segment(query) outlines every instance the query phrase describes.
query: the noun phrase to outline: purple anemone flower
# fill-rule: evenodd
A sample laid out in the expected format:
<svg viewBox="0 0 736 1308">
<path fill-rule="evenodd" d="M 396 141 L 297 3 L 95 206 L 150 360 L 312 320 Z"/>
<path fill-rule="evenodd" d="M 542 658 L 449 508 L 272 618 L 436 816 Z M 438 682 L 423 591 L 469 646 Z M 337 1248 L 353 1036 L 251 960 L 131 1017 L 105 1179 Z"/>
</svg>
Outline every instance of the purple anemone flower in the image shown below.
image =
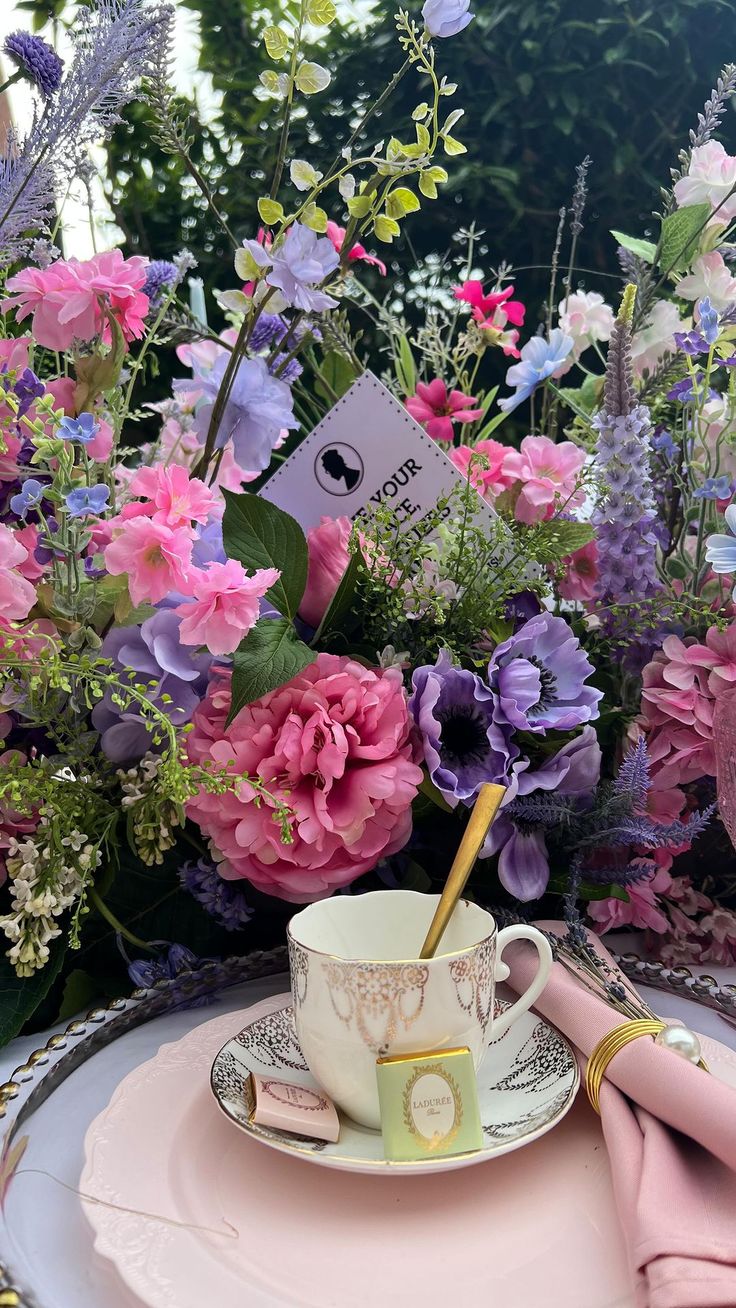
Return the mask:
<svg viewBox="0 0 736 1308">
<path fill-rule="evenodd" d="M 483 782 L 501 782 L 508 773 L 511 757 L 507 731 L 494 720 L 494 698 L 491 691 L 475 673 L 453 666 L 447 651 L 442 650 L 434 666 L 423 666 L 415 670 L 412 679 L 413 692 L 408 706 L 421 735 L 425 760 L 432 781 L 453 807 L 459 801 L 472 804 Z"/>
<path fill-rule="evenodd" d="M 537 899 L 545 892 L 549 879 L 549 867 L 544 828 L 506 811 L 513 799 L 501 810 L 490 830 L 480 857 L 500 853 L 498 869 L 499 879 L 506 890 L 521 902 Z M 547 791 L 583 802 L 589 798 L 599 781 L 602 755 L 594 728 L 585 726 L 579 736 L 569 742 L 534 772 L 528 770 L 528 759 L 520 760 L 514 767 L 514 780 L 508 791 L 514 798 L 529 795 L 536 791 Z"/>
<path fill-rule="evenodd" d="M 544 612 L 530 620 L 506 641 L 496 647 L 489 664 L 488 681 L 496 697 L 495 720 L 515 729 L 545 734 L 547 730 L 569 731 L 598 717 L 598 705 L 602 692 L 583 683 L 595 670 L 565 620 Z"/>
<path fill-rule="evenodd" d="M 195 654 L 193 648 L 181 644 L 179 638 L 180 618 L 170 610 L 160 610 L 141 624 L 111 630 L 104 640 L 101 654 L 110 660 L 117 671 L 134 673 L 133 681 L 147 683 L 147 697 L 163 710 L 177 728 L 190 720 L 206 689 L 207 674 L 212 661 L 209 655 Z M 112 690 L 108 691 L 92 712 L 92 724 L 100 733 L 103 752 L 114 763 L 132 763 L 154 748 L 152 737 L 137 705 L 133 703 L 123 708 L 114 703 Z"/>
</svg>

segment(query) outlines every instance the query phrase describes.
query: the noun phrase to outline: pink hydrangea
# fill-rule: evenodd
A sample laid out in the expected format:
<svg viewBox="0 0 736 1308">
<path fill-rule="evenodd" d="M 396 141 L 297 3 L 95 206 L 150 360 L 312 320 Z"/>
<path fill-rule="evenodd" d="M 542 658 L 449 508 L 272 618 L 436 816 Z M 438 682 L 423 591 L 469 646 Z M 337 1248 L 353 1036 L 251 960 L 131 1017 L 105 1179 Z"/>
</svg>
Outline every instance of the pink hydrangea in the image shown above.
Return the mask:
<svg viewBox="0 0 736 1308">
<path fill-rule="evenodd" d="M 172 590 L 188 595 L 192 577 L 191 558 L 194 538 L 191 528 L 183 526 L 171 527 L 164 522 L 156 522 L 147 517 L 137 517 L 127 521 L 113 520 L 115 535 L 103 551 L 106 570 L 113 575 L 127 575 L 130 598 L 135 606 L 144 603 L 156 604 Z"/>
<path fill-rule="evenodd" d="M 503 472 L 520 483 L 515 509 L 516 519 L 529 525 L 551 516 L 555 509 L 563 507 L 568 510 L 581 504 L 584 497 L 581 491 L 575 489 L 581 471 L 585 462 L 585 451 L 569 441 L 556 443 L 544 436 L 526 436 L 519 450 L 508 450 L 503 463 Z"/>
<path fill-rule="evenodd" d="M 125 521 L 138 517 L 146 516 L 172 527 L 187 525 L 194 521 L 205 524 L 219 503 L 214 493 L 201 479 L 190 477 L 187 468 L 175 464 L 166 466 L 140 467 L 129 482 L 129 493 L 148 502 L 128 502 L 122 507 L 121 519 Z"/>
<path fill-rule="evenodd" d="M 19 567 L 29 559 L 29 551 L 8 527 L 0 524 L 0 613 L 4 619 L 12 621 L 22 620 L 26 618 L 36 602 L 36 594 L 34 586 L 21 574 Z"/>
<path fill-rule="evenodd" d="M 196 574 L 190 585 L 193 600 L 178 607 L 175 612 L 183 618 L 178 632 L 180 640 L 187 645 L 206 646 L 210 653 L 219 656 L 232 653 L 251 629 L 259 616 L 259 600 L 281 575 L 277 569 L 260 569 L 249 577 L 240 563 L 233 559 L 223 563 L 213 562 L 203 571 Z"/>
<path fill-rule="evenodd" d="M 413 418 L 423 426 L 432 439 L 451 442 L 454 436 L 453 423 L 471 423 L 483 416 L 483 410 L 471 407 L 477 404 L 475 397 L 465 395 L 456 389 L 448 393 L 445 382 L 438 377 L 428 383 L 418 382 L 415 395 L 406 399 L 405 406 Z"/>
<path fill-rule="evenodd" d="M 390 668 L 380 673 L 346 657 L 320 653 L 306 669 L 284 686 L 244 708 L 227 728 L 225 724 L 231 702 L 229 669 L 214 668 L 206 697 L 195 712 L 186 747 L 193 762 L 255 775 L 286 800 L 294 812 L 292 844 L 284 844 L 269 801 L 256 806 L 252 790 L 244 783 L 236 793 L 208 794 L 203 791 L 188 804 L 188 812 L 209 839 L 225 879 L 247 879 L 263 891 L 296 903 L 318 899 L 349 883 L 405 844 L 412 829 L 411 805 L 423 775 L 413 760 L 410 722 L 400 669 Z"/>
<path fill-rule="evenodd" d="M 463 475 L 470 476 L 471 482 L 482 497 L 491 501 L 514 484 L 514 477 L 504 470 L 504 461 L 510 447 L 491 439 L 477 441 L 474 446 L 462 445 L 449 451 L 449 458 Z"/>
<path fill-rule="evenodd" d="M 307 540 L 309 556 L 307 582 L 299 608 L 299 615 L 312 627 L 318 627 L 335 593 L 350 560 L 349 545 L 351 534 L 351 521 L 344 516 L 335 519 L 322 515 L 319 526 L 311 528 L 307 533 Z"/>
<path fill-rule="evenodd" d="M 127 341 L 143 335 L 145 318 L 149 305 L 148 297 L 141 291 L 146 279 L 147 259 L 137 256 L 126 260 L 118 249 L 99 254 L 86 261 L 74 259 L 56 261 L 46 269 L 26 267 L 7 281 L 7 290 L 13 293 L 3 301 L 2 309 L 15 308 L 18 322 L 33 314 L 32 331 L 38 344 L 59 352 L 69 350 L 76 341 L 88 342 L 99 336 L 110 338 L 103 306 L 115 316 Z"/>
<path fill-rule="evenodd" d="M 597 581 L 599 576 L 598 561 L 598 547 L 594 539 L 562 560 L 565 571 L 563 578 L 558 584 L 559 593 L 563 599 L 576 602 L 589 603 L 595 598 Z"/>
</svg>

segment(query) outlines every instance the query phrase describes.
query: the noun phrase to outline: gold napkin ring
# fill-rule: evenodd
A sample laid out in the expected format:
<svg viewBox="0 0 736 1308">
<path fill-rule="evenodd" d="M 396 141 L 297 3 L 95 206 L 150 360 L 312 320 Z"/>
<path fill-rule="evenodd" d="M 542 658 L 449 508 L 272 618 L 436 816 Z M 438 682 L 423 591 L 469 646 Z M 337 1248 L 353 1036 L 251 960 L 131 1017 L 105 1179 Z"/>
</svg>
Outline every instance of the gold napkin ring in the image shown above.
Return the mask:
<svg viewBox="0 0 736 1308">
<path fill-rule="evenodd" d="M 592 1107 L 600 1115 L 599 1097 L 601 1084 L 612 1059 L 617 1053 L 633 1040 L 644 1035 L 656 1036 L 666 1028 L 667 1024 L 657 1019 L 637 1019 L 627 1021 L 612 1029 L 597 1043 L 588 1060 L 585 1075 L 585 1088 Z M 707 1066 L 701 1059 L 697 1065 L 707 1071 Z"/>
</svg>

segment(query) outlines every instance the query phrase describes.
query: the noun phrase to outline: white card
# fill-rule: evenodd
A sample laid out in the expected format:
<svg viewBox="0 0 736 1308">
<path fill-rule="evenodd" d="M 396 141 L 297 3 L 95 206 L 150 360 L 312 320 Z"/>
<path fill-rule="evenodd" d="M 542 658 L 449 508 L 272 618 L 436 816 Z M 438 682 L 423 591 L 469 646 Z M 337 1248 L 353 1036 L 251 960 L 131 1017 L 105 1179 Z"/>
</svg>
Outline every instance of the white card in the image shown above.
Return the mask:
<svg viewBox="0 0 736 1308">
<path fill-rule="evenodd" d="M 322 516 L 354 518 L 372 505 L 389 505 L 406 529 L 424 537 L 423 520 L 454 489 L 468 484 L 443 451 L 369 370 L 364 373 L 261 489 L 261 495 L 293 516 L 305 530 L 318 524 Z M 474 517 L 479 525 L 498 523 L 494 510 L 473 491 Z"/>
</svg>

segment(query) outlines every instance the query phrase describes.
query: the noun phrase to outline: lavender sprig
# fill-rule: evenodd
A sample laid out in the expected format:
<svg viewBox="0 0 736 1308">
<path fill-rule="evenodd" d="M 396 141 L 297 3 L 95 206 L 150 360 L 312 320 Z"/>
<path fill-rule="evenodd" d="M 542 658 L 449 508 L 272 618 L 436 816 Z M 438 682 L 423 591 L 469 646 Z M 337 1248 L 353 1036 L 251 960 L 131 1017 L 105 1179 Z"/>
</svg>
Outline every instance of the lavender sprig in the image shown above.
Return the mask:
<svg viewBox="0 0 736 1308">
<path fill-rule="evenodd" d="M 613 782 L 613 792 L 618 798 L 626 797 L 635 809 L 641 812 L 645 809 L 651 782 L 648 751 L 644 738 L 640 737 L 633 748 L 624 759 Z"/>
</svg>

